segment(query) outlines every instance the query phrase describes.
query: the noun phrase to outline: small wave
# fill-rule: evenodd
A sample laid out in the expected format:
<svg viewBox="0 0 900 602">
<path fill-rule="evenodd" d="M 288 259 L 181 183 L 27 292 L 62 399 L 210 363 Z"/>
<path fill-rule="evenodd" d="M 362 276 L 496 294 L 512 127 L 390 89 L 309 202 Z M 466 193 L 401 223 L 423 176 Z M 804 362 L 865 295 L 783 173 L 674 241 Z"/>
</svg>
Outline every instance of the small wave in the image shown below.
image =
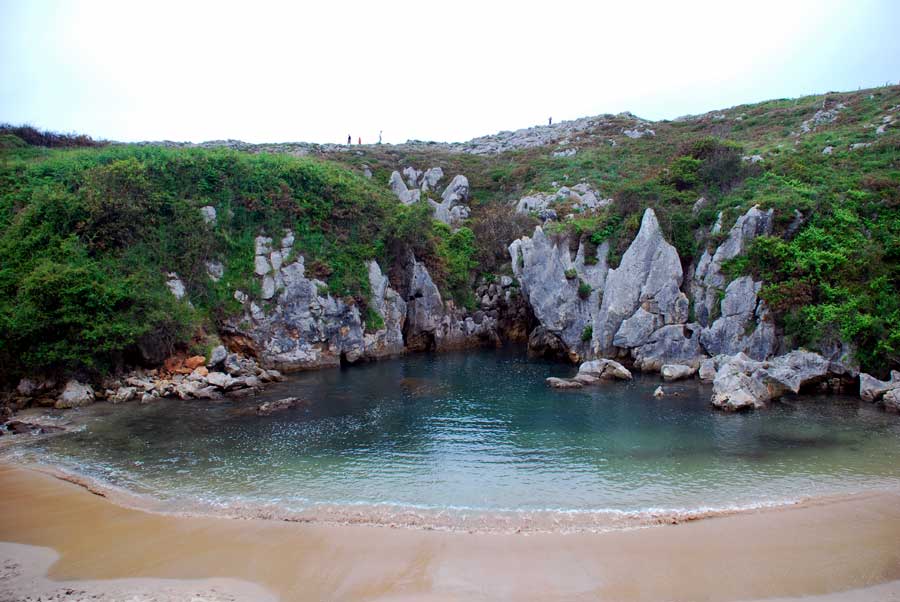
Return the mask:
<svg viewBox="0 0 900 602">
<path fill-rule="evenodd" d="M 359 502 L 335 503 L 313 502 L 303 508 L 293 508 L 280 499 L 219 499 L 202 495 L 163 499 L 151 493 L 133 491 L 126 486 L 114 485 L 102 477 L 58 464 L 32 463 L 28 467 L 78 485 L 119 505 L 156 513 L 180 516 L 210 516 L 235 519 L 255 519 L 338 525 L 355 525 L 475 533 L 597 533 L 638 529 L 662 525 L 671 525 L 711 518 L 847 498 L 864 493 L 878 492 L 878 488 L 832 495 L 798 497 L 739 504 L 690 508 L 653 507 L 630 510 L 607 508 L 582 509 L 560 508 L 525 509 L 488 509 L 463 506 L 441 506 Z"/>
</svg>

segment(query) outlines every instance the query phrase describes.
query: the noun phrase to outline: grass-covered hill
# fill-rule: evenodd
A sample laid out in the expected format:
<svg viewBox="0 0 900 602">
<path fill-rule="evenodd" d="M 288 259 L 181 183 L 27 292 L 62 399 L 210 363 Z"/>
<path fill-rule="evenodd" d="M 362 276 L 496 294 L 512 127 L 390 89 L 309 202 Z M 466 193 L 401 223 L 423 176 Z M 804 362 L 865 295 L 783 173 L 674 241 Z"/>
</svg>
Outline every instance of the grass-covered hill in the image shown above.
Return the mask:
<svg viewBox="0 0 900 602">
<path fill-rule="evenodd" d="M 328 283 L 330 292 L 366 306 L 368 291 L 364 262 L 375 257 L 388 269 L 408 247 L 424 258 L 440 286 L 463 305 L 472 302 L 472 286 L 481 274 L 509 270 L 505 248 L 514 237 L 529 233 L 536 221 L 514 213 L 510 204 L 529 192 L 548 192 L 583 181 L 615 202 L 603 210 L 562 220 L 550 228 L 596 245 L 610 238 L 613 265 L 630 242 L 645 206 L 653 206 L 686 267 L 718 239 L 707 232 L 722 211 L 724 232 L 752 204 L 776 208 L 776 235 L 757 239 L 749 254 L 728 266 L 733 275 L 750 272 L 767 282 L 762 295 L 773 308 L 790 344 L 811 346 L 838 338 L 851 342 L 864 369 L 881 374 L 900 360 L 900 86 L 747 105 L 680 120 L 639 124 L 654 133 L 633 139 L 622 132 L 637 123 L 631 115 L 607 116 L 556 144 L 488 154 L 470 154 L 446 144 L 311 148 L 303 158 L 290 155 L 277 144 L 238 150 L 96 143 L 84 137 L 50 135 L 27 128 L 0 127 L 0 381 L 39 369 L 108 370 L 136 360 L 147 341 L 174 346 L 203 346 L 219 324 L 237 309 L 231 293 L 237 288 L 253 292 L 253 238 L 260 232 L 292 227 L 311 273 Z M 457 233 L 431 221 L 426 204 L 403 208 L 387 189 L 390 172 L 409 165 L 468 176 L 473 195 L 471 220 Z M 187 286 L 191 307 L 176 302 L 164 284 L 168 272 L 177 272 Z M 226 273 L 217 284 L 206 277 L 205 261 L 225 257 Z M 215 206 L 218 218 L 214 226 L 200 219 L 200 207 Z M 557 156 L 552 151 L 575 149 L 575 155 Z M 364 164 L 375 174 L 371 180 L 362 177 Z"/>
</svg>

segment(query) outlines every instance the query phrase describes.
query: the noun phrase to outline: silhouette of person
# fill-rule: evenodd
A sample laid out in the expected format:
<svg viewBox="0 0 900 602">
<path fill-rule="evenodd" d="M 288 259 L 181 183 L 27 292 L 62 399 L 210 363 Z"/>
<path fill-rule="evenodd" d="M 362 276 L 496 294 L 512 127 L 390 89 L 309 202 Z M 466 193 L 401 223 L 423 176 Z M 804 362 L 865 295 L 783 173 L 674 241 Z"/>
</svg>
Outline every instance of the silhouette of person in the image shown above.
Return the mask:
<svg viewBox="0 0 900 602">
<path fill-rule="evenodd" d="M 347 140 L 347 144 L 350 145 L 351 145 L 352 141 L 351 135 L 348 134 Z"/>
<path fill-rule="evenodd" d="M 382 130 L 379 130 L 378 143 L 378 144 L 382 144 Z"/>
<path fill-rule="evenodd" d="M 361 137 L 359 137 L 358 140 L 358 145 L 361 145 L 362 144 L 361 139 Z"/>
<path fill-rule="evenodd" d="M 552 116 L 548 118 L 548 126 L 552 126 Z"/>
</svg>

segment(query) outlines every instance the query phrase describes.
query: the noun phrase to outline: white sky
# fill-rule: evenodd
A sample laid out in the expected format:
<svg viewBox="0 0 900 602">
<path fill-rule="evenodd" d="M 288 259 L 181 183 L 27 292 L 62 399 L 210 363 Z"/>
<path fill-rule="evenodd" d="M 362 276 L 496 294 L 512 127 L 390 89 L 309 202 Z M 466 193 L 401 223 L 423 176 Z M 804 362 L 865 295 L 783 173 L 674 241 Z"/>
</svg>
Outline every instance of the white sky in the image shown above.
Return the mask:
<svg viewBox="0 0 900 602">
<path fill-rule="evenodd" d="M 455 0 L 451 2 L 348 2 L 336 0 L 282 2 L 96 1 L 0 0 L 0 120 L 124 141 L 150 139 L 342 142 L 349 134 L 370 144 L 383 129 L 385 143 L 411 139 L 462 140 L 499 131 L 583 116 L 629 110 L 648 119 L 668 118 L 767 99 L 896 83 L 900 77 L 900 0 L 621 1 L 617 2 L 554 0 L 542 3 Z"/>
</svg>

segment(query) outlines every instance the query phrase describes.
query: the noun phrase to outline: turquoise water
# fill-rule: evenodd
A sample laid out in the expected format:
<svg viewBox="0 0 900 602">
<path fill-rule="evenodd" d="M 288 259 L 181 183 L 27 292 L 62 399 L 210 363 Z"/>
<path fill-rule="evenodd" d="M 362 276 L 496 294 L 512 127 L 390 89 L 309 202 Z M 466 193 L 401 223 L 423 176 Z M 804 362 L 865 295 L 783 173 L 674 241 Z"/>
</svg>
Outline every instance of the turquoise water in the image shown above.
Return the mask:
<svg viewBox="0 0 900 602">
<path fill-rule="evenodd" d="M 664 385 L 671 395 L 658 400 L 651 393 L 661 382 L 650 376 L 573 391 L 557 391 L 544 385 L 546 376 L 572 376 L 573 367 L 530 361 L 516 349 L 408 357 L 346 369 L 300 374 L 253 399 L 218 403 L 165 401 L 147 405 L 95 406 L 84 430 L 40 442 L 17 452 L 29 459 L 67 466 L 111 484 L 151 497 L 167 508 L 262 509 L 269 514 L 295 512 L 308 517 L 372 516 L 377 523 L 417 516 L 417 522 L 453 523 L 454 517 L 517 515 L 549 517 L 566 514 L 583 516 L 668 510 L 695 510 L 775 503 L 817 496 L 900 486 L 900 419 L 853 398 L 799 397 L 754 414 L 722 414 L 709 409 L 710 388 L 695 381 Z M 303 406 L 265 418 L 241 411 L 264 400 L 289 396 L 308 400 Z"/>
</svg>

